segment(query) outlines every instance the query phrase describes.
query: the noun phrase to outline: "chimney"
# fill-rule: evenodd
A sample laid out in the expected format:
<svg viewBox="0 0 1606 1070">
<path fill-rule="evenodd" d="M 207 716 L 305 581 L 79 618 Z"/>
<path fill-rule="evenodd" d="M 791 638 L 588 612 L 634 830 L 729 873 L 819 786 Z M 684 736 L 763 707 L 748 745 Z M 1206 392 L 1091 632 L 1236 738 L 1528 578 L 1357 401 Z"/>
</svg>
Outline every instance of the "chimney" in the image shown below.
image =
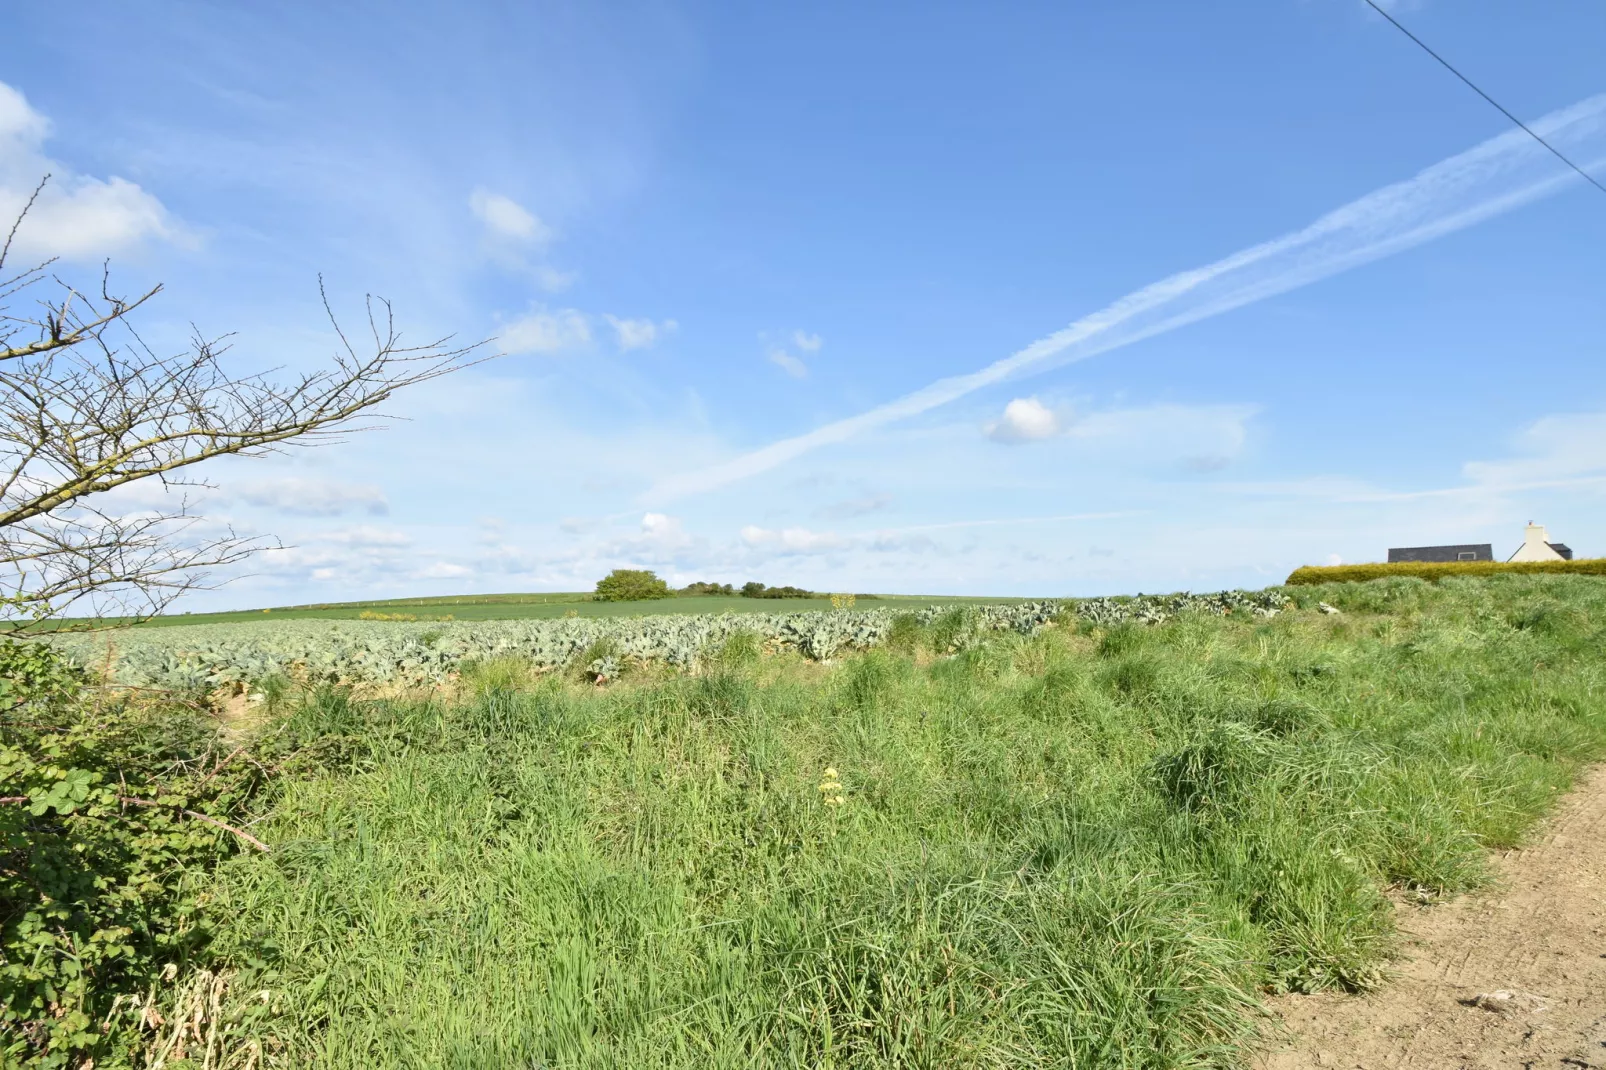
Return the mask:
<svg viewBox="0 0 1606 1070">
<path fill-rule="evenodd" d="M 1536 524 L 1531 521 L 1525 527 L 1525 547 L 1544 547 L 1548 549 L 1548 531 L 1543 525 Z"/>
</svg>

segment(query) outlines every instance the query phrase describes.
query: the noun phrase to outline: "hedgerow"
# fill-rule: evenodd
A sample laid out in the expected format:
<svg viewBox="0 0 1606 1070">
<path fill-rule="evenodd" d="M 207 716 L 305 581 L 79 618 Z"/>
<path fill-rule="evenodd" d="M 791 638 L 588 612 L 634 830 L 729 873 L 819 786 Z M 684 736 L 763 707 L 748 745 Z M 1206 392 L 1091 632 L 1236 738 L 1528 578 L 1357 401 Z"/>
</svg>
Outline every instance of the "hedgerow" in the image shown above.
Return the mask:
<svg viewBox="0 0 1606 1070">
<path fill-rule="evenodd" d="M 175 704 L 107 700 L 57 650 L 44 644 L 0 644 L 0 898 L 0 1067 L 127 1066 L 136 1040 L 128 1019 L 139 994 L 157 985 L 163 973 L 204 961 L 211 931 L 192 877 L 240 850 L 263 846 L 234 822 L 261 782 L 261 768 L 225 751 L 215 725 L 202 711 Z"/>
<path fill-rule="evenodd" d="M 1414 577 L 1435 581 L 1447 577 L 1487 576 L 1501 574 L 1571 574 L 1601 576 L 1606 574 L 1606 558 L 1535 562 L 1501 562 L 1487 561 L 1367 563 L 1330 566 L 1303 566 L 1292 572 L 1285 582 L 1289 585 L 1305 585 L 1336 582 L 1361 582 L 1383 578 Z"/>
</svg>

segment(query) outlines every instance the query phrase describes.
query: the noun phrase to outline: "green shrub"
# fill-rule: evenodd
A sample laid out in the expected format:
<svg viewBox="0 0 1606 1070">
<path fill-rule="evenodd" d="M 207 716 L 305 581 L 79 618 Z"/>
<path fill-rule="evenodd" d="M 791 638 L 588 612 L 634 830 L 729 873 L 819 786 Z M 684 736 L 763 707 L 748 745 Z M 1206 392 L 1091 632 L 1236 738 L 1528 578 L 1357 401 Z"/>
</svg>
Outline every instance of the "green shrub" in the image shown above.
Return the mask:
<svg viewBox="0 0 1606 1070">
<path fill-rule="evenodd" d="M 687 585 L 676 592 L 679 596 L 686 597 L 713 596 L 734 596 L 736 592 L 731 584 L 720 584 L 715 582 L 697 581 Z"/>
<path fill-rule="evenodd" d="M 762 656 L 763 648 L 762 636 L 750 631 L 740 631 L 731 635 L 715 648 L 710 656 L 709 660 L 727 667 L 745 667 L 757 664 Z"/>
<path fill-rule="evenodd" d="M 671 597 L 672 593 L 667 583 L 650 570 L 616 569 L 597 583 L 594 597 L 600 601 L 632 601 L 661 599 Z"/>
<path fill-rule="evenodd" d="M 814 592 L 792 586 L 769 587 L 756 581 L 748 581 L 739 592 L 742 597 L 768 599 L 807 598 L 820 597 Z"/>
<path fill-rule="evenodd" d="M 1606 576 L 1606 557 L 1565 561 L 1521 562 L 1476 561 L 1371 563 L 1329 566 L 1303 566 L 1292 572 L 1285 582 L 1289 585 L 1304 585 L 1337 582 L 1360 582 L 1388 578 L 1415 577 L 1434 581 L 1449 577 L 1485 576 L 1508 573 L 1523 574 L 1570 574 Z"/>
<path fill-rule="evenodd" d="M 920 647 L 925 637 L 925 630 L 917 616 L 911 613 L 897 613 L 893 619 L 884 644 L 890 649 L 902 653 L 912 653 Z"/>
<path fill-rule="evenodd" d="M 0 1066 L 19 1067 L 129 1065 L 128 1005 L 160 982 L 164 968 L 204 962 L 212 928 L 194 879 L 251 841 L 246 833 L 226 827 L 261 784 L 261 765 L 220 743 L 216 727 L 197 711 L 89 697 L 80 672 L 42 644 L 9 644 L 0 649 L 0 677 L 9 707 L 0 711 L 0 947 Z"/>
</svg>

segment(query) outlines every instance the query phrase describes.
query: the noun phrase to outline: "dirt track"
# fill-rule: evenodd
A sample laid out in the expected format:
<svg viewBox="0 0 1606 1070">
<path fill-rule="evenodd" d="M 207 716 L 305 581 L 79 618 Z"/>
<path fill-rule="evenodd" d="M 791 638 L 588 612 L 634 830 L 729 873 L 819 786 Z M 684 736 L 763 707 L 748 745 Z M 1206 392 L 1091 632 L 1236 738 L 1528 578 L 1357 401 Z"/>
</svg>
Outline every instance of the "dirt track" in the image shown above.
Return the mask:
<svg viewBox="0 0 1606 1070">
<path fill-rule="evenodd" d="M 1505 853 L 1495 861 L 1501 880 L 1485 893 L 1430 907 L 1399 906 L 1398 923 L 1405 941 L 1395 980 L 1367 997 L 1329 995 L 1286 997 L 1272 1002 L 1293 1036 L 1257 1061 L 1260 1070 L 1302 1070 L 1309 1067 L 1377 1069 L 1403 1067 L 1455 1070 L 1576 1070 L 1606 1067 L 1606 766 L 1589 773 L 1526 847 Z"/>
</svg>

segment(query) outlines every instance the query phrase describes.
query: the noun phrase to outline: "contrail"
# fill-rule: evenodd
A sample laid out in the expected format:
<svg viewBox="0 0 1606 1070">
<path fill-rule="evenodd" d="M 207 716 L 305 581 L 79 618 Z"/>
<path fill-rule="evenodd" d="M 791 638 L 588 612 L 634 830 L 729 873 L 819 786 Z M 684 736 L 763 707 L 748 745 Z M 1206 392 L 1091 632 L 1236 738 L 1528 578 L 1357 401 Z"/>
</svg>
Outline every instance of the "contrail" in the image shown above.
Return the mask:
<svg viewBox="0 0 1606 1070">
<path fill-rule="evenodd" d="M 1334 210 L 1304 228 L 1248 248 L 1210 264 L 1161 279 L 976 372 L 942 379 L 883 405 L 705 468 L 660 480 L 643 497 L 651 503 L 715 489 L 758 474 L 811 451 L 930 410 L 1007 379 L 1088 358 L 1271 297 L 1452 233 L 1546 196 L 1581 180 L 1525 132 L 1513 130 Z M 1606 161 L 1606 93 L 1549 114 L 1529 126 L 1592 170 Z"/>
</svg>

